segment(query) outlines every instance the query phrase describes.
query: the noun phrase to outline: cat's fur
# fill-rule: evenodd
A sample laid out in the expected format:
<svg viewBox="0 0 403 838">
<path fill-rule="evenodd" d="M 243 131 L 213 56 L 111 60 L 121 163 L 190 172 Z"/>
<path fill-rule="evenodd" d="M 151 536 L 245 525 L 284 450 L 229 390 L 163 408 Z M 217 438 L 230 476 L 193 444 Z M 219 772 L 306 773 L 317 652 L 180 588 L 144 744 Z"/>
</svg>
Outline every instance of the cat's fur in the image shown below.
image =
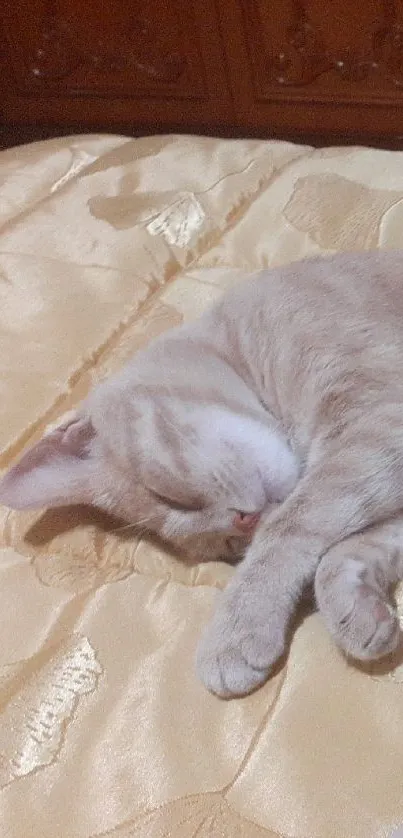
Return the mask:
<svg viewBox="0 0 403 838">
<path fill-rule="evenodd" d="M 394 649 L 401 637 L 397 616 L 388 599 L 389 588 L 403 573 L 403 253 L 350 254 L 301 262 L 256 276 L 235 287 L 195 323 L 175 329 L 150 344 L 120 374 L 96 387 L 76 414 L 29 451 L 0 483 L 0 501 L 14 507 L 90 502 L 173 540 L 197 533 L 250 534 L 259 514 L 261 518 L 245 557 L 219 601 L 198 649 L 198 672 L 208 688 L 222 696 L 246 693 L 263 682 L 285 649 L 288 629 L 297 603 L 306 585 L 314 581 L 318 606 L 335 639 L 344 650 L 359 659 L 376 658 Z"/>
</svg>

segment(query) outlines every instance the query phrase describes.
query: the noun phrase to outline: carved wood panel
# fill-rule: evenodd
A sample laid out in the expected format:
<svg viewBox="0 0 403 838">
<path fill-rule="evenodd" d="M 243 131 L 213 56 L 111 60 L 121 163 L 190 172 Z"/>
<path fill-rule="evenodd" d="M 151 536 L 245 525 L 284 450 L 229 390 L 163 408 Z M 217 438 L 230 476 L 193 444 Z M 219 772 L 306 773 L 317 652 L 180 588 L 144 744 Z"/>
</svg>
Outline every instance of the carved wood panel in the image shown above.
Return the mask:
<svg viewBox="0 0 403 838">
<path fill-rule="evenodd" d="M 69 111 L 73 120 L 88 119 L 97 122 L 102 111 L 102 100 L 107 99 L 111 121 L 125 122 L 130 112 L 126 99 L 132 100 L 131 115 L 148 122 L 157 101 L 165 103 L 161 108 L 171 119 L 180 120 L 186 112 L 189 118 L 199 119 L 204 112 L 211 119 L 220 104 L 226 114 L 231 106 L 215 4 L 215 0 L 185 0 L 115 0 L 108 2 L 96 0 L 14 0 L 1 7 L 6 46 L 5 70 L 8 80 L 4 87 L 5 111 L 17 114 L 25 108 L 29 115 L 34 113 L 36 99 L 44 118 L 64 118 L 61 103 L 65 101 L 64 119 Z"/>
<path fill-rule="evenodd" d="M 241 0 L 243 27 L 249 55 L 255 96 L 260 99 L 284 98 L 298 100 L 314 97 L 317 102 L 347 101 L 371 102 L 376 98 L 403 98 L 403 4 L 398 0 L 326 0 L 280 0 L 274 3 L 269 0 Z"/>
<path fill-rule="evenodd" d="M 251 131 L 279 136 L 302 137 L 309 142 L 334 138 L 335 142 L 377 140 L 388 143 L 394 138 L 403 142 L 403 0 L 218 0 L 230 79 L 239 124 L 245 132 Z"/>
<path fill-rule="evenodd" d="M 21 90 L 28 91 L 63 89 L 63 93 L 83 94 L 107 89 L 130 94 L 134 91 L 173 93 L 180 96 L 202 96 L 207 94 L 203 51 L 192 9 L 192 3 L 182 4 L 178 0 L 168 3 L 163 0 L 116 0 L 112 3 L 106 3 L 101 0 L 87 0 L 83 3 L 73 0 L 18 0 L 6 10 L 6 34 L 12 47 L 11 57 Z"/>
<path fill-rule="evenodd" d="M 43 126 L 57 126 L 55 134 L 70 126 L 77 130 L 116 130 L 127 133 L 177 130 L 216 133 L 302 137 L 309 142 L 333 138 L 337 142 L 385 138 L 386 143 L 403 138 L 403 0 L 202 0 L 68 0 L 15 0 L 0 4 L 0 24 L 4 30 L 0 60 L 0 126 L 15 123 L 36 126 L 39 137 Z"/>
</svg>

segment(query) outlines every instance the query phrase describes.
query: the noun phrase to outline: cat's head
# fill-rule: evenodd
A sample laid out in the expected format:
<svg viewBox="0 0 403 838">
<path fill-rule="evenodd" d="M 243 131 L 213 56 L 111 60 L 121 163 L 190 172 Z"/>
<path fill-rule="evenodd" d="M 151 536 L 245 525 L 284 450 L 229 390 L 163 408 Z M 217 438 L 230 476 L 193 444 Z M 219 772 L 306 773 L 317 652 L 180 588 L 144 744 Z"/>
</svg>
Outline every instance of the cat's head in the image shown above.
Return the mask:
<svg viewBox="0 0 403 838">
<path fill-rule="evenodd" d="M 250 534 L 262 510 L 270 504 L 282 501 L 295 485 L 298 473 L 295 459 L 284 439 L 270 423 L 247 415 L 239 415 L 226 408 L 194 401 L 141 384 L 124 393 L 113 380 L 98 387 L 77 412 L 45 436 L 14 465 L 0 483 L 0 502 L 15 509 L 76 504 L 91 504 L 122 517 L 131 523 L 172 541 L 201 533 Z"/>
</svg>

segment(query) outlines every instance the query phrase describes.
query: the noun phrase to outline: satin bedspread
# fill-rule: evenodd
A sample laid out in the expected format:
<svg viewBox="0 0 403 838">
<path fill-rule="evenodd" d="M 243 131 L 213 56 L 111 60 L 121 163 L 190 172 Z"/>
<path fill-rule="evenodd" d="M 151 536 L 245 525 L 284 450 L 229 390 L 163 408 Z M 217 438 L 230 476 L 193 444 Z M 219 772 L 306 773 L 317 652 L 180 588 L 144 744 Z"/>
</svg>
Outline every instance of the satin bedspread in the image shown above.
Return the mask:
<svg viewBox="0 0 403 838">
<path fill-rule="evenodd" d="M 258 838 L 387 838 L 403 820 L 403 658 L 397 655 L 392 667 L 355 668 L 337 651 L 316 615 L 309 615 L 299 624 L 285 667 L 252 697 L 226 702 L 209 695 L 195 677 L 193 659 L 198 636 L 213 607 L 216 589 L 224 586 L 233 570 L 223 564 L 187 565 L 127 531 L 117 533 L 101 515 L 81 510 L 21 514 L 0 509 L 0 834 L 2 838 Z M 316 150 L 283 142 L 233 141 L 171 136 L 132 140 L 111 136 L 86 136 L 35 144 L 0 153 L 0 353 L 1 375 L 0 425 L 1 467 L 8 467 L 24 448 L 81 399 L 93 383 L 121 366 L 127 357 L 160 331 L 196 316 L 243 272 L 283 263 L 318 252 L 401 246 L 403 225 L 403 154 L 358 148 Z"/>
</svg>

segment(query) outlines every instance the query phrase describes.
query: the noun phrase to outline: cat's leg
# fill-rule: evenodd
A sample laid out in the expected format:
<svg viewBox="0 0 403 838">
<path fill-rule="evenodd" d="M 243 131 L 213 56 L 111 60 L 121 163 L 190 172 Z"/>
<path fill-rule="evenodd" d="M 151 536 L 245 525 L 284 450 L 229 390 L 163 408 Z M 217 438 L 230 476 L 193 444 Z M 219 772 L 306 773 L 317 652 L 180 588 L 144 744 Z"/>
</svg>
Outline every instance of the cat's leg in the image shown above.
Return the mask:
<svg viewBox="0 0 403 838">
<path fill-rule="evenodd" d="M 403 578 L 403 518 L 401 514 L 392 521 L 369 528 L 362 533 L 352 536 L 329 550 L 320 561 L 315 577 L 315 591 L 317 604 L 327 627 L 339 646 L 352 657 L 362 660 L 376 659 L 394 650 L 401 639 L 401 633 L 397 613 L 390 603 L 390 588 Z"/>
<path fill-rule="evenodd" d="M 390 422 L 387 417 L 376 429 L 369 428 L 365 418 L 355 417 L 344 430 L 315 442 L 304 474 L 295 489 L 276 512 L 263 518 L 244 560 L 220 598 L 216 612 L 202 637 L 198 651 L 197 664 L 199 675 L 209 690 L 224 697 L 248 693 L 266 680 L 273 666 L 286 650 L 288 632 L 296 605 L 307 583 L 313 583 L 316 569 L 322 556 L 332 547 L 345 538 L 397 513 L 403 506 L 403 430 L 396 423 L 396 406 L 392 404 Z"/>
</svg>

